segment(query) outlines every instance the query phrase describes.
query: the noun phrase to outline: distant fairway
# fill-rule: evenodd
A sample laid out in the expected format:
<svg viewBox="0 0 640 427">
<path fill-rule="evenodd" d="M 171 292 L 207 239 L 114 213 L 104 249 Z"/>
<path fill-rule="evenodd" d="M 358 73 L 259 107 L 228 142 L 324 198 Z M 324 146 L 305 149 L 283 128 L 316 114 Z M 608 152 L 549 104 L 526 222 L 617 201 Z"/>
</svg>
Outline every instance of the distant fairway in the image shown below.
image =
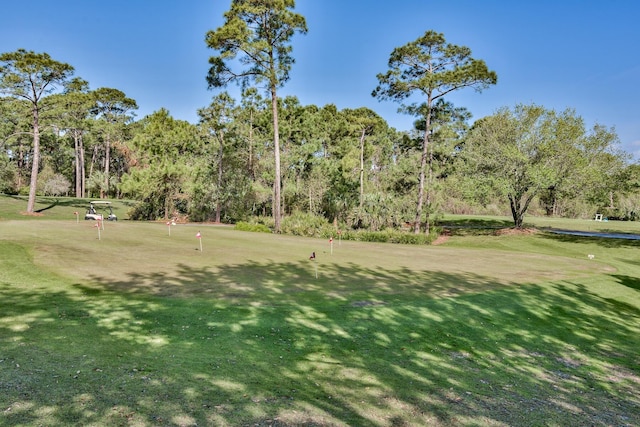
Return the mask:
<svg viewBox="0 0 640 427">
<path fill-rule="evenodd" d="M 338 241 L 323 240 L 236 231 L 227 226 L 145 223 L 122 220 L 98 230 L 91 221 L 74 220 L 74 202 L 50 208 L 42 217 L 9 216 L 7 203 L 0 210 L 0 270 L 0 425 L 263 426 L 385 426 L 640 425 L 640 242 L 550 235 L 546 233 L 496 235 L 492 232 L 456 233 L 442 246 L 411 246 Z M 202 252 L 196 233 L 201 232 Z"/>
</svg>

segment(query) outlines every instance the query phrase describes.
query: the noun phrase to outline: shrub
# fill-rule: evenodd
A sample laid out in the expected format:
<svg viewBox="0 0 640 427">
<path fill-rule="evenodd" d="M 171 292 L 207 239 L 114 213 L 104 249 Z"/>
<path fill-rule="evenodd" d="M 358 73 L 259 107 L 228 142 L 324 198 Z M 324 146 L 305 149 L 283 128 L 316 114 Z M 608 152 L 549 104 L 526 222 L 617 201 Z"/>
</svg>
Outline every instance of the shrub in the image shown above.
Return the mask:
<svg viewBox="0 0 640 427">
<path fill-rule="evenodd" d="M 240 221 L 235 224 L 235 230 L 243 231 L 258 232 L 271 233 L 271 229 L 264 224 L 256 223 L 252 223 Z"/>
<path fill-rule="evenodd" d="M 324 217 L 308 213 L 296 212 L 291 215 L 283 218 L 281 225 L 281 232 L 286 234 L 309 237 L 318 237 L 327 238 L 332 236 L 336 233 L 335 229 Z"/>
<path fill-rule="evenodd" d="M 350 230 L 342 233 L 341 239 L 368 242 L 407 244 L 422 245 L 431 243 L 437 236 L 437 230 L 432 231 L 432 233 L 428 235 L 422 234 L 415 234 L 405 231 L 389 229 L 382 231 Z"/>
<path fill-rule="evenodd" d="M 436 227 L 432 227 L 432 231 L 429 235 L 421 234 L 414 234 L 410 232 L 390 228 L 382 231 L 354 230 L 340 228 L 339 236 L 337 226 L 329 223 L 324 217 L 308 213 L 296 212 L 290 216 L 283 218 L 280 231 L 284 234 L 327 239 L 332 238 L 336 240 L 340 239 L 347 240 L 369 242 L 423 245 L 431 243 L 437 236 L 439 231 Z M 261 232 L 271 232 L 273 228 L 273 219 L 265 217 L 256 217 L 249 222 L 238 222 L 235 226 L 235 230 Z"/>
<path fill-rule="evenodd" d="M 68 194 L 71 184 L 67 178 L 63 175 L 57 173 L 52 175 L 49 179 L 47 179 L 44 185 L 44 195 L 59 196 Z"/>
</svg>

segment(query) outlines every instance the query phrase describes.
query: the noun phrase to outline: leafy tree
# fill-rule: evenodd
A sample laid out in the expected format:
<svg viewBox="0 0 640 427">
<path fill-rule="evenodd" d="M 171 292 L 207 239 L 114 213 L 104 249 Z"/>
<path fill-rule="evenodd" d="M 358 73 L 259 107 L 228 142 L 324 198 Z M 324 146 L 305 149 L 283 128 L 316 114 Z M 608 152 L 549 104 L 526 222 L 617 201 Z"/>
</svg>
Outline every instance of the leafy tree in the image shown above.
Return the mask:
<svg viewBox="0 0 640 427">
<path fill-rule="evenodd" d="M 74 78 L 69 83 L 62 94 L 56 95 L 55 104 L 57 110 L 55 114 L 56 126 L 70 136 L 73 144 L 75 187 L 75 196 L 79 198 L 84 197 L 86 193 L 86 179 L 85 156 L 84 137 L 90 130 L 91 126 L 91 122 L 89 118 L 90 112 L 94 105 L 94 100 L 92 95 L 89 91 L 89 85 L 85 80 L 78 78 Z"/>
<path fill-rule="evenodd" d="M 344 110 L 345 117 L 348 124 L 349 132 L 358 136 L 359 184 L 359 208 L 362 209 L 364 204 L 365 186 L 365 142 L 366 138 L 371 136 L 378 127 L 381 131 L 387 124 L 374 112 L 367 108 L 359 108 L 352 110 Z"/>
<path fill-rule="evenodd" d="M 161 217 L 167 219 L 175 213 L 176 205 L 187 198 L 186 186 L 191 179 L 191 174 L 194 155 L 199 151 L 199 140 L 196 127 L 185 121 L 172 119 L 167 110 L 161 109 L 143 119 L 143 126 L 130 143 L 137 166 L 127 174 L 123 176 L 120 186 L 123 193 L 142 201 L 142 205 L 138 209 L 136 216 L 145 219 L 155 219 Z"/>
<path fill-rule="evenodd" d="M 581 119 L 569 110 L 559 114 L 535 105 L 518 105 L 512 110 L 504 108 L 493 115 L 476 122 L 465 142 L 463 157 L 479 188 L 495 188 L 508 200 L 515 227 L 522 228 L 525 214 L 535 198 L 543 195 L 551 189 L 561 190 L 567 194 L 581 186 L 584 192 L 603 187 L 592 186 L 597 182 L 617 182 L 615 178 L 607 179 L 602 177 L 622 171 L 623 158 L 613 150 L 611 143 L 617 139 L 597 131 L 592 134 L 586 133 Z"/>
<path fill-rule="evenodd" d="M 251 80 L 259 84 L 264 83 L 271 96 L 271 108 L 273 124 L 274 158 L 275 162 L 275 177 L 273 189 L 273 214 L 276 233 L 280 232 L 281 212 L 281 188 L 280 149 L 278 119 L 278 102 L 277 91 L 289 78 L 289 72 L 295 59 L 291 56 L 292 46 L 288 43 L 296 32 L 307 33 L 307 27 L 304 17 L 292 11 L 295 6 L 295 0 L 232 0 L 231 7 L 225 14 L 225 22 L 223 26 L 214 31 L 209 31 L 206 36 L 207 46 L 219 52 L 219 56 L 212 56 L 209 61 L 211 67 L 207 76 L 208 86 L 212 88 L 225 86 L 232 81 L 240 82 L 245 88 Z M 236 72 L 232 67 L 239 64 L 247 67 Z M 239 61 L 234 60 L 240 55 Z"/>
<path fill-rule="evenodd" d="M 103 177 L 105 181 L 100 191 L 100 197 L 104 198 L 111 187 L 110 181 L 111 149 L 113 144 L 123 137 L 125 126 L 133 120 L 132 110 L 139 108 L 134 99 L 128 98 L 121 90 L 110 88 L 100 88 L 92 92 L 94 102 L 94 106 L 91 111 L 101 122 L 100 128 L 104 141 L 104 162 Z"/>
<path fill-rule="evenodd" d="M 23 183 L 29 173 L 28 169 L 29 148 L 32 135 L 29 103 L 25 100 L 8 97 L 0 98 L 0 158 L 2 158 L 0 173 L 3 177 L 2 192 L 11 193 L 17 193 L 23 187 Z"/>
<path fill-rule="evenodd" d="M 585 215 L 585 212 L 580 212 L 579 207 L 584 204 L 589 209 L 614 208 L 614 193 L 618 190 L 623 193 L 626 187 L 623 175 L 627 156 L 615 149 L 618 139 L 614 131 L 600 125 L 595 125 L 590 132 L 586 130 L 583 119 L 571 109 L 553 115 L 553 136 L 563 148 L 554 163 L 556 181 L 541 193 L 541 199 L 548 215 Z M 594 213 L 590 211 L 586 216 L 590 216 Z"/>
<path fill-rule="evenodd" d="M 27 210 L 28 214 L 34 212 L 38 173 L 40 165 L 40 116 L 42 112 L 42 99 L 54 91 L 58 85 L 63 85 L 75 70 L 71 65 L 53 60 L 48 54 L 19 49 L 16 51 L 0 55 L 0 93 L 13 98 L 23 99 L 29 102 L 31 108 L 32 122 L 33 150 L 31 164 L 32 165 Z"/>
<path fill-rule="evenodd" d="M 624 184 L 622 187 L 624 192 L 618 201 L 621 218 L 629 220 L 638 220 L 640 217 L 640 164 L 632 164 L 626 166 L 620 175 Z"/>
<path fill-rule="evenodd" d="M 508 198 L 515 227 L 521 229 L 525 213 L 535 196 L 554 182 L 554 169 L 550 167 L 551 162 L 558 153 L 551 138 L 548 113 L 541 107 L 532 105 L 528 106 L 518 105 L 513 112 L 504 107 L 494 115 L 484 118 L 476 123 L 465 143 L 464 153 L 467 164 L 475 172 L 474 179 L 481 181 L 490 181 L 493 187 L 499 189 L 500 193 Z"/>
<path fill-rule="evenodd" d="M 290 212 L 301 210 L 308 210 L 312 206 L 317 213 L 321 199 L 312 194 L 320 195 L 322 191 L 322 183 L 310 183 L 311 173 L 318 160 L 317 155 L 321 148 L 320 139 L 316 136 L 318 107 L 314 106 L 302 106 L 297 98 L 289 96 L 280 101 L 280 115 L 281 149 L 283 154 L 281 158 L 283 165 L 283 210 Z M 311 187 L 315 188 L 314 193 Z"/>
<path fill-rule="evenodd" d="M 257 151 L 257 142 L 260 138 L 260 127 L 258 126 L 259 116 L 263 114 L 266 107 L 263 99 L 255 88 L 247 88 L 242 92 L 241 107 L 238 112 L 237 125 L 239 132 L 246 141 L 246 168 L 250 178 L 254 179 L 256 175 L 256 158 L 263 153 Z"/>
<path fill-rule="evenodd" d="M 468 122 L 472 114 L 465 108 L 456 107 L 451 103 L 440 97 L 429 110 L 425 103 L 415 106 L 406 107 L 406 111 L 418 117 L 414 124 L 416 139 L 416 147 L 420 148 L 425 129 L 426 114 L 431 114 L 431 122 L 430 140 L 427 158 L 427 174 L 428 190 L 425 195 L 426 221 L 427 229 L 432 215 L 437 214 L 444 204 L 452 200 L 452 194 L 447 186 L 448 177 L 454 172 L 455 159 L 463 144 L 465 135 L 469 128 Z"/>
<path fill-rule="evenodd" d="M 59 196 L 66 195 L 69 191 L 71 184 L 67 178 L 62 174 L 53 172 L 53 169 L 48 169 L 46 168 L 41 171 L 41 181 L 45 181 L 42 187 L 42 192 L 46 195 L 55 196 Z M 47 172 L 45 176 L 45 171 Z"/>
<path fill-rule="evenodd" d="M 432 110 L 434 102 L 452 92 L 467 87 L 472 87 L 479 91 L 498 81 L 496 73 L 488 69 L 484 61 L 473 59 L 469 48 L 446 43 L 444 35 L 430 30 L 414 41 L 393 50 L 388 61 L 389 71 L 377 75 L 379 84 L 371 94 L 382 100 L 388 99 L 402 101 L 417 92 L 426 98 L 423 109 L 415 109 L 406 111 L 425 111 L 420 114 L 424 117 L 424 132 L 421 150 L 417 204 L 414 225 L 414 233 L 419 233 L 425 199 L 425 183 L 432 126 Z M 429 233 L 429 221 L 427 217 L 426 233 Z"/>
<path fill-rule="evenodd" d="M 221 222 L 222 208 L 224 203 L 227 201 L 229 193 L 225 191 L 224 179 L 225 173 L 229 174 L 227 160 L 224 153 L 229 153 L 229 148 L 233 145 L 235 116 L 238 110 L 235 104 L 235 100 L 225 91 L 212 99 L 211 106 L 197 110 L 200 118 L 200 127 L 207 136 L 207 142 L 211 141 L 217 148 L 216 159 L 217 169 L 209 181 L 214 189 L 212 197 L 215 202 L 215 222 Z M 209 173 L 206 178 L 210 178 Z"/>
</svg>

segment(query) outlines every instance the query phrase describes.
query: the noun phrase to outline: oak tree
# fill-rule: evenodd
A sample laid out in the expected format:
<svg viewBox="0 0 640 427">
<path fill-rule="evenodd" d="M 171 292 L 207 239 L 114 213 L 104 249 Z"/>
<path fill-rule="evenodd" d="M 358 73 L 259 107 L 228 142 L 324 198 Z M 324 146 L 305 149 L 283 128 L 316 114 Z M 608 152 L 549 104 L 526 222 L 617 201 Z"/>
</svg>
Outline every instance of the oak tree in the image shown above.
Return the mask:
<svg viewBox="0 0 640 427">
<path fill-rule="evenodd" d="M 614 133 L 597 125 L 592 132 L 587 132 L 580 117 L 570 110 L 559 113 L 536 105 L 517 105 L 513 110 L 502 108 L 492 116 L 486 117 L 477 122 L 466 139 L 462 155 L 467 167 L 467 174 L 478 188 L 491 188 L 508 199 L 515 228 L 522 228 L 526 211 L 537 197 L 548 195 L 549 191 L 557 195 L 570 195 L 575 198 L 578 192 L 596 194 L 596 203 L 606 204 L 613 183 L 617 182 L 614 175 L 622 171 L 625 161 L 624 154 L 616 151 L 613 144 L 618 140 Z"/>
</svg>

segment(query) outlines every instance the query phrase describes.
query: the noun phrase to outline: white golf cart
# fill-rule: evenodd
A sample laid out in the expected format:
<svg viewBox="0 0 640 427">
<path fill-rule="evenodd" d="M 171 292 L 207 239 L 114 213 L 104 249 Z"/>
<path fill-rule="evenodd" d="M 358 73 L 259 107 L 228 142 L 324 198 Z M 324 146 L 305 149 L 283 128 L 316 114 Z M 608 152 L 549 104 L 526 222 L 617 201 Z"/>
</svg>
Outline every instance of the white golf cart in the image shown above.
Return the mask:
<svg viewBox="0 0 640 427">
<path fill-rule="evenodd" d="M 113 212 L 111 202 L 105 201 L 91 201 L 89 207 L 86 212 L 85 216 L 85 220 L 101 220 L 105 219 L 108 221 L 117 221 L 117 216 Z M 96 211 L 96 207 L 97 207 L 101 212 Z M 108 209 L 108 215 L 105 214 Z"/>
</svg>

